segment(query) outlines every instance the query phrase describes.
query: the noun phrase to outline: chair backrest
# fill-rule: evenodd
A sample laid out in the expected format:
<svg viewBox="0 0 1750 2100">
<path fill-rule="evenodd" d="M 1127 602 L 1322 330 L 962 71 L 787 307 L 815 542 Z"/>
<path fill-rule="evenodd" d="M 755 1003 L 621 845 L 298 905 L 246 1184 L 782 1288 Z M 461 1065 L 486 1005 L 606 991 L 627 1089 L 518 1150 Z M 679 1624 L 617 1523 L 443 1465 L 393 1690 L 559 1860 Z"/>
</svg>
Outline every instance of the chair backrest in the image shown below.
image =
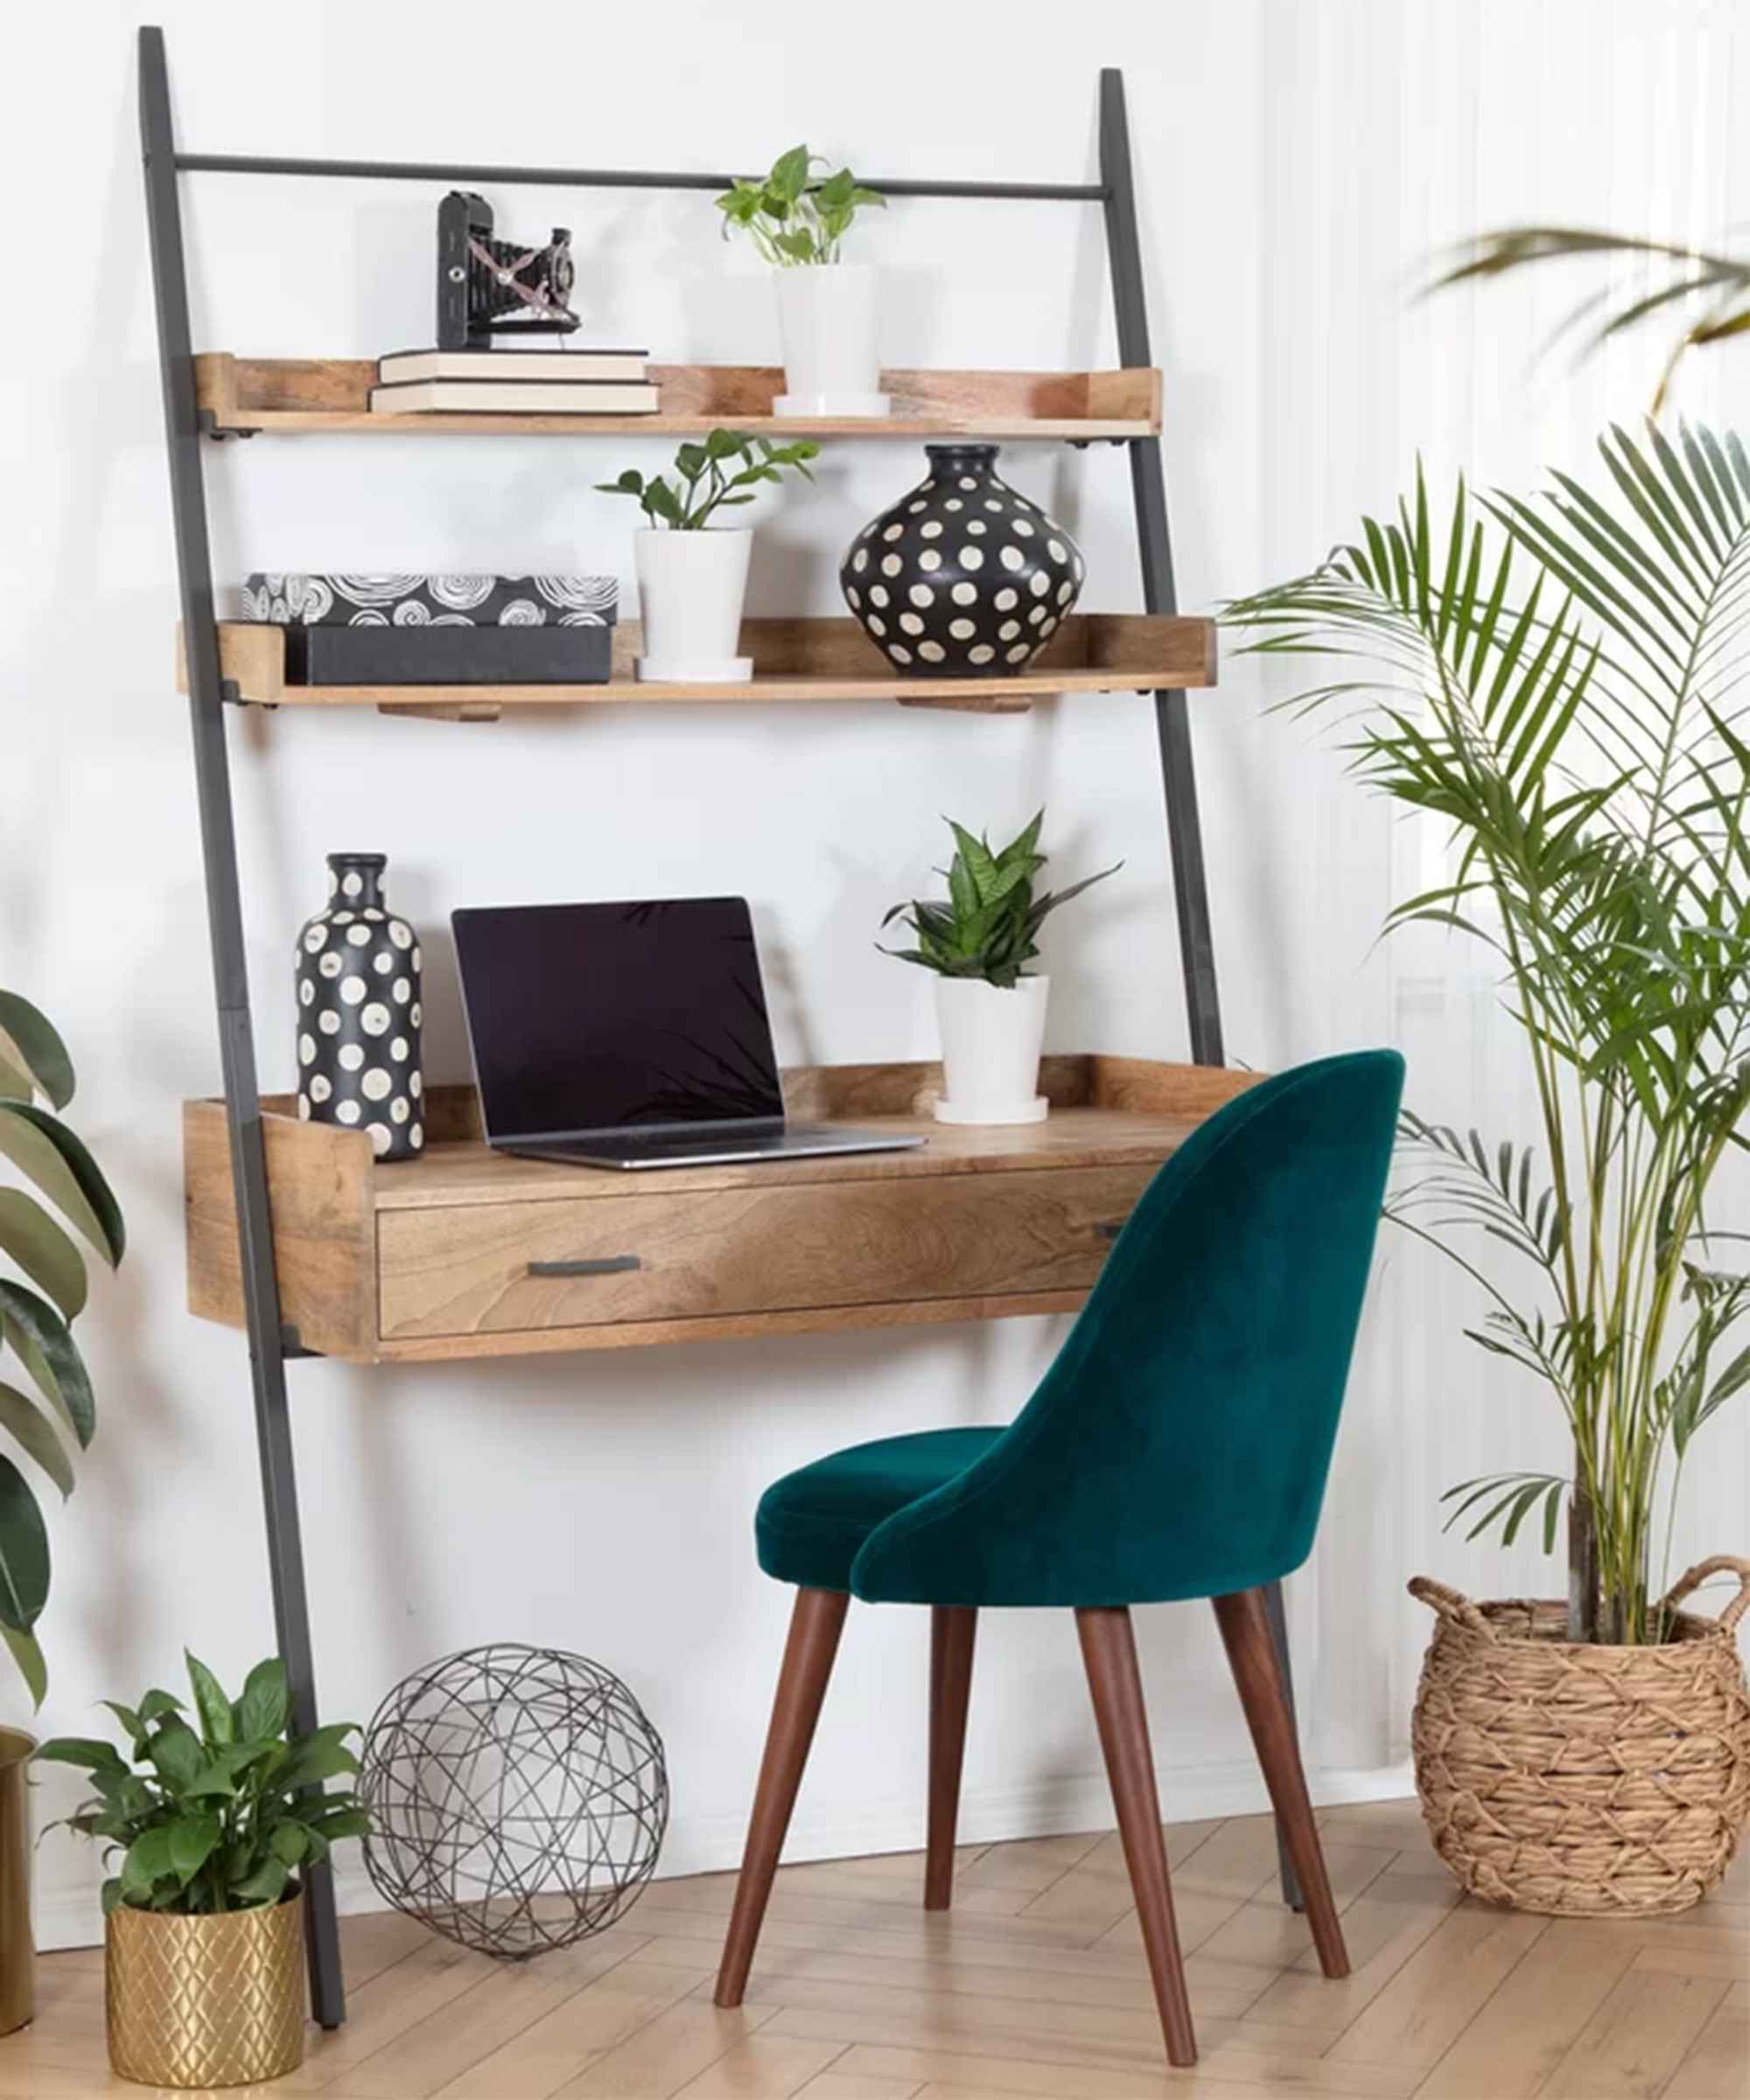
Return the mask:
<svg viewBox="0 0 1750 2100">
<path fill-rule="evenodd" d="M 1250 1088 L 1198 1129 L 1157 1174 L 1110 1254 L 1093 1293 L 1053 1366 L 1014 1424 L 964 1474 L 886 1520 L 866 1540 L 851 1572 L 854 1593 L 875 1600 L 1004 1605 L 1116 1605 L 1225 1594 L 1276 1579 L 1302 1563 L 1312 1543 L 1370 1264 L 1403 1084 L 1403 1058 L 1382 1049 L 1306 1064 Z"/>
</svg>

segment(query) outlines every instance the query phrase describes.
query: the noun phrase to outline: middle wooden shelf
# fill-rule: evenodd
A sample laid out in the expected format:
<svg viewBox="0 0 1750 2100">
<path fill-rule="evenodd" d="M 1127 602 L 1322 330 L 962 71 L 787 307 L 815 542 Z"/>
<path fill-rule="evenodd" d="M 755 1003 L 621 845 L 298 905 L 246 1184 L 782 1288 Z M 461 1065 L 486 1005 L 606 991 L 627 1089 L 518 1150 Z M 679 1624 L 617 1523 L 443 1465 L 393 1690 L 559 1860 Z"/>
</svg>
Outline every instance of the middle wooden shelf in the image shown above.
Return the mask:
<svg viewBox="0 0 1750 2100">
<path fill-rule="evenodd" d="M 599 685 L 312 686 L 288 682 L 284 629 L 246 622 L 221 623 L 219 631 L 221 674 L 240 700 L 272 705 L 377 707 L 387 712 L 494 718 L 502 708 L 610 704 L 824 703 L 878 700 L 940 710 L 980 712 L 1025 712 L 1037 697 L 1060 693 L 1149 690 L 1213 687 L 1216 676 L 1216 626 L 1208 619 L 1138 614 L 1074 613 L 1064 620 L 1040 657 L 1023 672 L 989 677 L 900 676 L 850 617 L 752 619 L 743 623 L 739 648 L 754 661 L 754 676 L 747 682 L 680 684 L 640 682 L 634 668 L 642 644 L 638 622 L 620 622 L 614 632 L 612 676 Z M 187 690 L 178 634 L 178 686 Z"/>
</svg>

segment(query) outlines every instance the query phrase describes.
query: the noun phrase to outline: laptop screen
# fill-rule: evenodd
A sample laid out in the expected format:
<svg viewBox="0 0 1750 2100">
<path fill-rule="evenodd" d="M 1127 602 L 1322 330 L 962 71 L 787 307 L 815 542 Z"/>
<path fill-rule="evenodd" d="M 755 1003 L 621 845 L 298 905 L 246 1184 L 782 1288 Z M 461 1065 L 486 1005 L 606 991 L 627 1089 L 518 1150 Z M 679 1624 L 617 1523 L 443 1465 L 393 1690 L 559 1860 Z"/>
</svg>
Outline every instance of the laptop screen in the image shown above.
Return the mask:
<svg viewBox="0 0 1750 2100">
<path fill-rule="evenodd" d="M 782 1100 L 749 910 L 742 898 L 462 909 L 452 916 L 483 1117 L 488 1138 L 500 1143 L 656 1126 L 782 1119 Z"/>
</svg>

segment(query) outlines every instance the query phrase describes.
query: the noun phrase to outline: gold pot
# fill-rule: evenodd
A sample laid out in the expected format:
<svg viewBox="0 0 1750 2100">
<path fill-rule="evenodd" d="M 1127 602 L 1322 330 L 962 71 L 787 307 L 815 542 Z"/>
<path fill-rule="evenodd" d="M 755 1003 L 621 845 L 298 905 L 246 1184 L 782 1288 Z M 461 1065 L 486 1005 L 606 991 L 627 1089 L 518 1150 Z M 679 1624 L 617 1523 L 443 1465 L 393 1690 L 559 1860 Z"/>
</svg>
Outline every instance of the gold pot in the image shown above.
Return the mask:
<svg viewBox="0 0 1750 2100">
<path fill-rule="evenodd" d="M 303 2061 L 304 2005 L 302 1895 L 272 1907 L 206 1916 L 153 1913 L 118 1906 L 108 1916 L 106 1936 L 106 1985 L 108 2048 L 112 2068 L 122 2077 L 159 2087 L 209 2088 L 262 2082 L 294 2070 Z"/>
<path fill-rule="evenodd" d="M 28 2024 L 33 2017 L 33 1957 L 30 1912 L 31 1853 L 28 1809 L 28 1760 L 36 1745 L 32 1738 L 17 1731 L 0 1727 L 0 2035 Z"/>
</svg>

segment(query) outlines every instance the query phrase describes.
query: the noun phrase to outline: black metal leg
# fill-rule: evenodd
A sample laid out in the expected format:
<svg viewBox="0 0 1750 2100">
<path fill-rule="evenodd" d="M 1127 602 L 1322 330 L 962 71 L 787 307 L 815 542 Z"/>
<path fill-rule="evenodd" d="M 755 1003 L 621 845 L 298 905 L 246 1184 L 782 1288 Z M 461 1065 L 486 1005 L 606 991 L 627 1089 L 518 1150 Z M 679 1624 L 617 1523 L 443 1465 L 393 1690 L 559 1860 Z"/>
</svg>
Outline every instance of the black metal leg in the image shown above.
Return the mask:
<svg viewBox="0 0 1750 2100">
<path fill-rule="evenodd" d="M 141 121 L 173 512 L 223 1078 L 234 1175 L 248 1334 L 278 1647 L 287 1668 L 296 1726 L 304 1731 L 317 1724 L 314 1679 L 256 1072 L 248 1004 L 240 890 L 202 468 L 171 107 L 162 32 L 147 26 L 139 34 Z M 312 2010 L 324 2027 L 341 2024 L 345 2005 L 331 1873 L 326 1866 L 307 1875 L 307 1928 Z"/>
<path fill-rule="evenodd" d="M 1174 690 L 1155 693 L 1157 725 L 1192 1055 L 1197 1064 L 1221 1066 L 1225 1060 L 1188 714 L 1185 692 Z M 1152 362 L 1122 72 L 1108 67 L 1101 74 L 1100 130 L 1101 169 L 1119 356 L 1124 366 L 1144 368 Z M 1151 438 L 1131 441 L 1129 448 L 1145 610 L 1172 614 L 1177 604 L 1159 440 Z M 1265 1591 L 1267 1610 L 1291 1712 L 1293 1708 L 1292 1682 L 1280 1585 L 1271 1583 Z M 1302 1908 L 1301 1892 L 1278 1833 L 1283 1899 L 1297 1911 Z"/>
<path fill-rule="evenodd" d="M 1225 1061 L 1186 695 L 1175 689 L 1155 693 L 1157 724 L 1193 1060 L 1199 1064 L 1221 1065 Z M 1119 358 L 1124 366 L 1146 368 L 1152 361 L 1138 228 L 1122 73 L 1108 67 L 1101 74 L 1100 156 Z M 1145 610 L 1172 615 L 1177 606 L 1159 440 L 1150 438 L 1131 441 L 1129 447 Z"/>
<path fill-rule="evenodd" d="M 1271 1639 L 1276 1650 L 1291 1726 L 1296 1722 L 1295 1700 L 1282 1585 L 1279 1579 L 1264 1586 L 1264 1594 Z M 1284 1903 L 1298 1913 L 1305 1909 L 1304 1899 L 1278 1822 L 1278 1845 L 1280 1886 Z"/>
</svg>

